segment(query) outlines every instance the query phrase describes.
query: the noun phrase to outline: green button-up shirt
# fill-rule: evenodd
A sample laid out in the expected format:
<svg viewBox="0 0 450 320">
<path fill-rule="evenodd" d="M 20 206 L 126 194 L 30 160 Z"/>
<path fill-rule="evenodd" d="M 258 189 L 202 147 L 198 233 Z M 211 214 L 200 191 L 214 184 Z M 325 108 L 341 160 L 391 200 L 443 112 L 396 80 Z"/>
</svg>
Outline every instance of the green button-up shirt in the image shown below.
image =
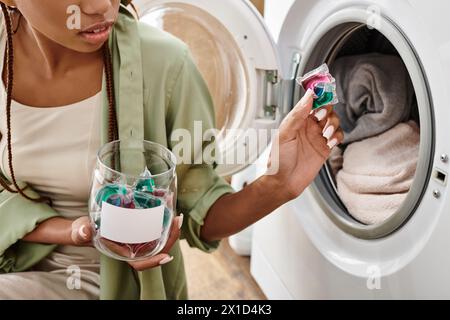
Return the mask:
<svg viewBox="0 0 450 320">
<path fill-rule="evenodd" d="M 170 138 L 173 131 L 180 128 L 194 132 L 194 121 L 201 121 L 203 130 L 207 130 L 215 127 L 215 117 L 213 103 L 206 85 L 194 63 L 186 45 L 171 35 L 145 24 L 136 21 L 125 8 L 121 8 L 121 12 L 110 39 L 110 45 L 113 61 L 116 101 L 120 139 L 137 138 L 153 141 L 173 149 L 174 145 Z M 179 243 L 177 241 L 170 253 L 175 258 L 170 264 L 140 272 L 134 271 L 128 264 L 102 256 L 101 263 L 101 299 L 187 299 L 187 294 L 185 270 Z M 24 272 L 53 250 L 54 246 L 21 242 L 20 239 L 35 228 L 37 224 L 59 214 L 46 204 L 35 203 L 4 190 L 0 194 L 0 272 Z M 185 215 L 181 236 L 191 245 L 207 252 L 214 250 L 219 242 L 207 243 L 200 238 L 200 230 L 209 209 L 218 198 L 233 191 L 230 185 L 217 175 L 211 165 L 203 164 L 192 165 L 182 164 L 177 167 L 178 182 L 177 209 Z M 102 118 L 102 142 L 107 143 L 108 107 L 106 90 L 103 86 L 104 102 Z M 198 148 L 192 143 L 192 159 L 202 152 L 205 144 Z M 26 191 L 30 196 L 36 197 L 36 193 L 28 187 Z"/>
</svg>

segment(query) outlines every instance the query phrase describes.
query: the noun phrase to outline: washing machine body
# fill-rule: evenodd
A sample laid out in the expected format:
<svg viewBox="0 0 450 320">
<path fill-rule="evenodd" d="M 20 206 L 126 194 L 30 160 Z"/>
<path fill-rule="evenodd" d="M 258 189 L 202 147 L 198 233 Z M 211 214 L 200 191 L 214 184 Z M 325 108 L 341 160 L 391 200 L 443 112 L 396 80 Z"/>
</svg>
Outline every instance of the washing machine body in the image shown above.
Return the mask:
<svg viewBox="0 0 450 320">
<path fill-rule="evenodd" d="M 446 0 L 434 1 L 432 5 L 419 0 L 401 1 L 375 0 L 293 0 L 282 27 L 277 45 L 273 40 L 263 20 L 249 2 L 244 0 L 215 1 L 205 0 L 135 0 L 143 22 L 172 33 L 187 43 L 211 91 L 216 107 L 223 158 L 230 159 L 244 146 L 245 161 L 219 164 L 218 171 L 224 175 L 234 174 L 244 169 L 268 148 L 271 136 L 257 135 L 258 146 L 248 149 L 247 129 L 268 132 L 278 127 L 281 121 L 303 94 L 301 88 L 295 84 L 295 78 L 325 62 L 332 65 L 350 39 L 372 32 L 377 33 L 403 61 L 409 73 L 414 88 L 420 125 L 420 152 L 413 184 L 405 202 L 391 218 L 377 225 L 363 225 L 352 219 L 340 202 L 330 178 L 329 167 L 325 166 L 316 180 L 300 197 L 280 208 L 255 226 L 252 246 L 252 273 L 268 297 L 273 299 L 356 298 L 450 298 L 450 256 L 447 252 L 449 245 L 450 221 L 447 185 L 448 159 L 450 148 L 446 126 L 450 113 L 446 107 L 450 99 L 446 85 L 450 64 L 450 46 L 449 23 L 443 15 L 450 10 L 450 4 Z M 238 135 L 227 135 L 230 129 L 245 129 Z M 351 51 L 358 52 L 357 43 Z"/>
</svg>

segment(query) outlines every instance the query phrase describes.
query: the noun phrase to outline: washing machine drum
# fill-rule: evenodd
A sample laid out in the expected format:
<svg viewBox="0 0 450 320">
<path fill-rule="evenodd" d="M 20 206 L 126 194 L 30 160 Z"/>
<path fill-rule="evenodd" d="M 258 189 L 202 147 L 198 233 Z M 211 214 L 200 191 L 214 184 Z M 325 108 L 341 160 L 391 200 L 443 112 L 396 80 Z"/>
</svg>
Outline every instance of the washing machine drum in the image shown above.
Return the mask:
<svg viewBox="0 0 450 320">
<path fill-rule="evenodd" d="M 328 216 L 343 230 L 359 238 L 368 239 L 380 238 L 390 234 L 402 227 L 414 213 L 421 200 L 430 175 L 430 164 L 432 159 L 433 123 L 430 102 L 426 99 L 428 87 L 424 77 L 411 78 L 404 60 L 416 60 L 412 50 L 410 56 L 401 56 L 392 43 L 380 32 L 358 23 L 344 23 L 331 30 L 317 43 L 312 55 L 306 64 L 306 70 L 322 62 L 328 63 L 337 80 L 340 101 L 335 110 L 339 114 L 346 137 L 343 145 L 333 150 L 332 155 L 316 180 L 313 187 L 316 198 Z M 418 96 L 415 91 L 422 90 Z"/>
</svg>

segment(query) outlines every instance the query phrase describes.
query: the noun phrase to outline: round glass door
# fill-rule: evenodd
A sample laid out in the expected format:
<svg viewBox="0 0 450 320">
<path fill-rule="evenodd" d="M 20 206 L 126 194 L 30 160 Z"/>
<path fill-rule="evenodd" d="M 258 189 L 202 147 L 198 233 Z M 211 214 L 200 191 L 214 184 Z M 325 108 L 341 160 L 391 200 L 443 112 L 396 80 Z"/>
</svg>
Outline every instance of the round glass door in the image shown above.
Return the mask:
<svg viewBox="0 0 450 320">
<path fill-rule="evenodd" d="M 428 85 L 413 50 L 398 52 L 396 44 L 387 39 L 394 34 L 396 29 L 382 32 L 368 28 L 365 24 L 353 22 L 340 23 L 323 36 L 314 46 L 314 54 L 307 58 L 306 71 L 326 61 L 341 87 L 338 94 L 341 101 L 335 110 L 340 114 L 342 126 L 349 141 L 334 149 L 329 160 L 320 173 L 313 186 L 317 199 L 326 214 L 343 230 L 356 237 L 364 239 L 377 239 L 390 235 L 404 225 L 414 213 L 422 198 L 430 177 L 434 143 L 432 106 L 428 97 Z M 374 82 L 383 77 L 387 79 L 396 79 L 398 88 L 407 88 L 395 95 L 392 90 L 379 91 L 380 84 Z M 360 113 L 355 106 L 368 109 Z M 405 70 L 405 77 L 399 76 L 401 70 Z M 395 66 L 390 69 L 385 67 L 395 62 Z M 392 125 L 388 122 L 398 118 Z M 408 43 L 404 37 L 402 44 Z M 359 119 L 370 120 L 363 122 Z"/>
<path fill-rule="evenodd" d="M 241 53 L 232 36 L 219 21 L 208 13 L 197 7 L 187 4 L 175 3 L 155 7 L 148 11 L 141 17 L 141 21 L 166 31 L 179 38 L 189 46 L 195 62 L 207 84 L 214 102 L 216 113 L 216 124 L 219 129 L 230 127 L 238 110 L 245 109 L 247 102 L 246 94 L 248 82 Z"/>
<path fill-rule="evenodd" d="M 260 126 L 266 128 L 276 128 L 278 119 L 271 122 L 264 118 L 265 98 L 267 94 L 266 77 L 266 70 L 278 70 L 276 48 L 273 41 L 257 11 L 246 1 L 234 1 L 230 4 L 216 1 L 186 0 L 173 1 L 159 0 L 138 0 L 136 3 L 141 21 L 169 33 L 178 38 L 188 45 L 192 56 L 208 87 L 215 107 L 216 127 L 220 131 L 217 137 L 221 161 L 217 169 L 218 173 L 225 176 L 238 172 L 252 163 L 270 142 L 259 138 L 263 135 L 257 135 L 258 145 L 256 149 L 245 144 L 246 131 Z M 234 163 L 229 160 L 239 158 L 240 154 L 244 154 L 245 161 L 238 160 Z"/>
</svg>

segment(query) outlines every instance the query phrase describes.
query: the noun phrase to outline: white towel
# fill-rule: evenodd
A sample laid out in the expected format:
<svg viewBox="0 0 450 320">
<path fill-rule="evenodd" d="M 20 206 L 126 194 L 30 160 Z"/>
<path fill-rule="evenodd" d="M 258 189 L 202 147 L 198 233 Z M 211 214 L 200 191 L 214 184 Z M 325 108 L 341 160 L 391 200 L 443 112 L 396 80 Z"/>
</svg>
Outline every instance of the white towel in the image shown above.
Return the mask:
<svg viewBox="0 0 450 320">
<path fill-rule="evenodd" d="M 344 153 L 343 168 L 337 173 L 337 186 L 339 195 L 351 215 L 360 222 L 370 225 L 379 223 L 384 221 L 397 211 L 407 196 L 414 178 L 419 154 L 419 128 L 415 122 L 411 121 L 407 123 L 401 123 L 381 135 L 350 144 Z"/>
</svg>

